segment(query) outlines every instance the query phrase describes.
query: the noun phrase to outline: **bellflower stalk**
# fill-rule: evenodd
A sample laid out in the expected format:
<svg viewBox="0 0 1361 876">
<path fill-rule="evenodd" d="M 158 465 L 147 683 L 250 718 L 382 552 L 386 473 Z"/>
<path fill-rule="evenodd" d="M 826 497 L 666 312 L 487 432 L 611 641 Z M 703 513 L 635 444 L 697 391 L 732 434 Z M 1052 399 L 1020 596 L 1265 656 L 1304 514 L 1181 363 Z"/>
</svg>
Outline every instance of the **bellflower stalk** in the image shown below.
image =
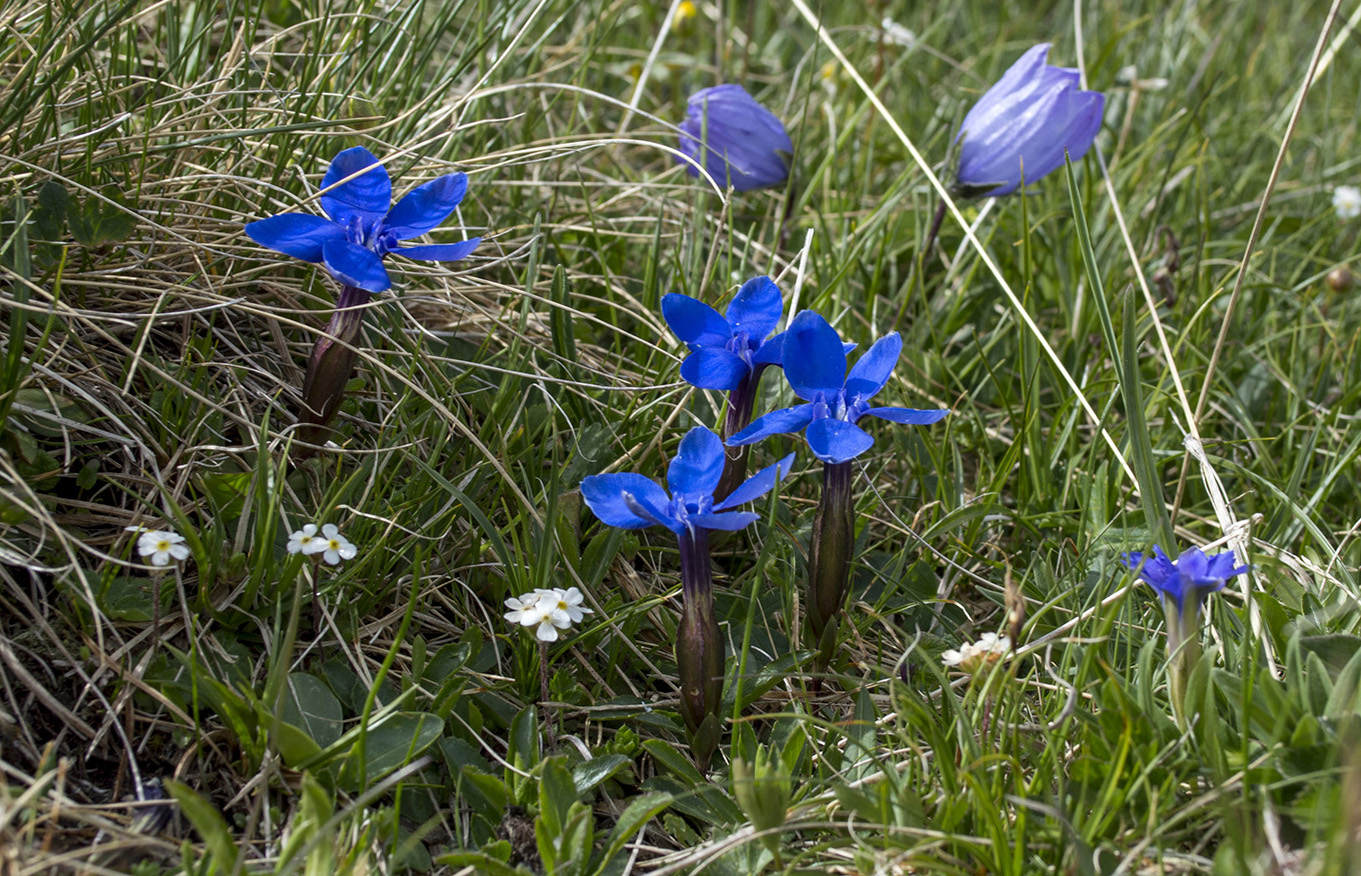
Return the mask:
<svg viewBox="0 0 1361 876">
<path fill-rule="evenodd" d="M 726 84 L 700 90 L 690 97 L 687 104 L 687 117 L 679 126 L 681 131 L 680 151 L 692 161 L 684 163 L 690 176 L 699 177 L 696 161 L 717 181 L 739 191 L 743 191 L 782 184 L 787 178 L 793 144 L 779 118 L 749 95 L 741 85 Z"/>
<path fill-rule="evenodd" d="M 1130 568 L 1136 570 L 1140 579 L 1162 595 L 1167 623 L 1167 651 L 1169 659 L 1169 680 L 1173 708 L 1184 727 L 1189 711 L 1184 701 L 1186 682 L 1200 655 L 1200 611 L 1210 593 L 1223 589 L 1227 580 L 1248 571 L 1248 565 L 1238 566 L 1233 550 L 1208 556 L 1198 548 L 1193 547 L 1184 552 L 1174 561 L 1155 544 L 1150 556 L 1135 551 L 1123 555 L 1124 562 Z"/>
<path fill-rule="evenodd" d="M 781 366 L 782 334 L 766 339 L 777 326 L 783 311 L 781 291 L 769 277 L 761 276 L 748 281 L 742 286 L 722 315 L 704 302 L 678 293 L 670 293 L 663 297 L 661 304 L 664 319 L 675 334 L 691 350 L 680 369 L 681 377 L 696 388 L 728 392 L 728 408 L 721 436 L 726 439 L 747 426 L 750 420 L 760 379 L 767 366 Z M 746 478 L 748 458 L 746 448 L 728 448 L 723 478 L 715 492 L 719 495 L 727 495 Z"/>
<path fill-rule="evenodd" d="M 824 464 L 823 490 L 814 522 L 808 569 L 808 620 L 818 655 L 815 666 L 819 671 L 827 667 L 836 641 L 837 618 L 846 600 L 854 533 L 851 461 L 874 445 L 874 438 L 856 423 L 865 416 L 903 424 L 925 425 L 937 422 L 949 414 L 949 409 L 927 410 L 871 405 L 870 400 L 884 388 L 900 355 L 903 341 L 895 331 L 880 339 L 847 371 L 846 350 L 837 332 L 818 314 L 805 310 L 796 316 L 785 334 L 783 349 L 784 374 L 794 392 L 805 403 L 763 415 L 728 440 L 729 445 L 744 446 L 775 434 L 802 431 L 811 450 Z"/>
<path fill-rule="evenodd" d="M 316 438 L 338 408 L 357 355 L 355 348 L 362 323 L 362 314 L 373 293 L 384 292 L 392 285 L 382 260 L 391 253 L 426 261 L 460 261 L 480 244 L 480 237 L 457 243 L 401 247 L 399 242 L 421 236 L 439 226 L 461 202 L 468 187 L 465 173 L 442 175 L 409 191 L 395 204 L 391 204 L 392 184 L 386 169 L 365 147 L 353 147 L 336 154 L 322 181 L 323 194 L 319 198 L 326 217 L 300 213 L 283 213 L 246 224 L 245 233 L 257 243 L 281 253 L 323 266 L 343 286 L 325 334 L 314 347 L 304 379 L 301 420 L 304 440 Z"/>
<path fill-rule="evenodd" d="M 722 476 L 726 456 L 721 438 L 702 425 L 687 432 L 668 470 L 668 491 L 639 474 L 615 473 L 590 476 L 582 480 L 581 491 L 586 504 L 607 525 L 634 530 L 660 524 L 675 533 L 679 541 L 682 581 L 682 616 L 677 636 L 676 655 L 681 691 L 681 712 L 691 738 L 692 752 L 701 770 L 706 769 L 721 734 L 720 709 L 724 674 L 722 644 L 714 612 L 708 536 L 708 530 L 736 531 L 758 520 L 756 513 L 729 510 L 764 495 L 791 469 L 793 454 L 753 475 L 719 502 L 713 496 Z"/>
</svg>

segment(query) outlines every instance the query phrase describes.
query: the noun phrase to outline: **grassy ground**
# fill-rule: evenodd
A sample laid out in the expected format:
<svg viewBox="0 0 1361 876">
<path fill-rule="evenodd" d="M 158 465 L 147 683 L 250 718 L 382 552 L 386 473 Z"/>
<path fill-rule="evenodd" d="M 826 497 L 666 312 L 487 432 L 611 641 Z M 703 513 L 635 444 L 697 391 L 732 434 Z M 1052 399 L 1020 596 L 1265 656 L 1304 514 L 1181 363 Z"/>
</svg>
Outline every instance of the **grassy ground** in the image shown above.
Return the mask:
<svg viewBox="0 0 1361 876">
<path fill-rule="evenodd" d="M 557 873 L 1351 873 L 1361 864 L 1359 560 L 1357 301 L 1324 278 L 1356 259 L 1358 222 L 1333 215 L 1332 188 L 1359 180 L 1356 38 L 1342 8 L 1298 117 L 1290 123 L 1327 20 L 1324 4 L 900 2 L 813 5 L 700 3 L 689 17 L 652 2 L 154 3 L 20 3 L 0 11 L 0 325 L 0 872 L 499 873 L 558 857 Z M 896 328 L 907 343 L 884 403 L 954 409 L 941 425 L 911 429 L 882 423 L 855 473 L 860 519 L 851 605 L 830 683 L 810 692 L 800 584 L 820 469 L 796 437 L 756 448 L 758 461 L 799 449 L 794 477 L 758 506 L 760 524 L 717 545 L 715 565 L 731 724 L 710 775 L 696 773 L 683 748 L 673 653 L 680 589 L 674 539 L 601 527 L 575 492 L 583 476 L 607 470 L 661 476 L 686 428 L 717 423 L 722 400 L 678 381 L 679 346 L 659 317 L 659 296 L 677 290 L 720 305 L 743 280 L 765 272 L 863 346 Z M 309 202 L 331 156 L 358 144 L 387 159 L 398 191 L 455 169 L 470 174 L 470 195 L 435 239 L 487 238 L 472 258 L 450 266 L 389 262 L 397 287 L 373 303 L 335 447 L 295 464 L 288 449 L 303 367 L 338 291 L 323 271 L 254 246 L 241 224 Z M 1031 197 L 958 204 L 976 239 L 948 216 L 937 246 L 919 262 L 956 128 L 973 100 L 1025 49 L 1041 40 L 1109 96 L 1099 152 L 1039 183 Z M 689 92 L 738 81 L 785 119 L 798 152 L 788 187 L 727 197 L 685 176 L 669 155 Z M 1119 562 L 1122 551 L 1148 549 L 1166 514 L 1180 544 L 1246 547 L 1254 572 L 1212 600 L 1182 730 L 1170 700 L 1160 604 Z M 502 619 L 502 599 L 539 587 L 581 586 L 596 614 L 548 651 L 549 700 L 540 703 L 540 649 Z M 947 675 L 940 652 L 1008 625 L 1007 583 L 1025 602 L 1018 657 L 986 683 Z M 283 550 L 289 533 L 307 522 L 339 524 L 360 554 L 339 567 L 313 567 Z M 733 792 L 730 757 L 752 758 L 758 744 L 775 749 L 786 781 L 759 812 Z M 136 562 L 134 524 L 186 535 L 192 558 L 160 575 Z M 176 807 L 134 802 L 137 784 L 174 790 Z M 770 374 L 758 412 L 789 397 Z M 887 39 L 886 16 L 916 39 Z"/>
</svg>

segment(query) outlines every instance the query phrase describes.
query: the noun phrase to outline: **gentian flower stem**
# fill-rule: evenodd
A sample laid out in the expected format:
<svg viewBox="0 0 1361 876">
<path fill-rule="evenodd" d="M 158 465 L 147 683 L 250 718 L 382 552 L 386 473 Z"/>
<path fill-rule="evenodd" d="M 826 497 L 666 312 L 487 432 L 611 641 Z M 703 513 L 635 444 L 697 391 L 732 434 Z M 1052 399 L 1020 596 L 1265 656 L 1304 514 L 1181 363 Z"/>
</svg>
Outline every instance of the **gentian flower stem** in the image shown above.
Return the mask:
<svg viewBox="0 0 1361 876">
<path fill-rule="evenodd" d="M 815 519 L 810 550 L 808 577 L 807 609 L 812 640 L 817 652 L 815 672 L 827 669 L 836 642 L 837 618 L 843 607 L 848 587 L 851 556 L 854 538 L 851 461 L 837 463 L 825 462 L 823 488 Z"/>
<path fill-rule="evenodd" d="M 721 438 L 726 440 L 746 427 L 750 422 L 760 378 L 767 365 L 759 364 L 743 377 L 736 388 L 729 393 L 729 403 Z M 748 468 L 748 448 L 744 446 L 726 446 L 725 450 L 726 460 L 723 475 L 715 492 L 715 496 L 727 496 L 746 479 Z"/>
<path fill-rule="evenodd" d="M 701 527 L 679 536 L 683 593 L 682 616 L 677 635 L 676 655 L 681 691 L 681 711 L 691 737 L 692 753 L 701 772 L 706 770 L 721 735 L 720 711 L 724 673 L 723 666 L 722 643 L 714 613 L 708 532 Z"/>
<path fill-rule="evenodd" d="M 299 418 L 303 427 L 299 432 L 300 439 L 310 444 L 316 443 L 335 414 L 344 396 L 344 389 L 353 371 L 357 353 L 356 347 L 362 323 L 364 306 L 371 300 L 371 293 L 358 287 L 346 285 L 342 290 L 337 306 L 328 323 L 325 336 L 318 340 L 309 359 L 303 385 L 303 400 Z"/>
</svg>

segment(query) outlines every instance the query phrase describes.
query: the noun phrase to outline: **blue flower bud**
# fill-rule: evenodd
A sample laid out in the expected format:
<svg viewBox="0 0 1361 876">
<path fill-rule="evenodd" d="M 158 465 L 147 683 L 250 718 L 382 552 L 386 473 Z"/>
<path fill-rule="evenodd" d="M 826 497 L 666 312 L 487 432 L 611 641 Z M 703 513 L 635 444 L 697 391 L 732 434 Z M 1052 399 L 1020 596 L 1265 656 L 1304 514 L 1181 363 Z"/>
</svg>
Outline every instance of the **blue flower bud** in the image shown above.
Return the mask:
<svg viewBox="0 0 1361 876">
<path fill-rule="evenodd" d="M 686 156 L 702 165 L 714 179 L 739 191 L 744 191 L 783 183 L 788 175 L 788 164 L 793 152 L 792 142 L 779 118 L 755 100 L 740 85 L 726 84 L 700 90 L 690 97 L 687 106 L 687 118 L 681 124 L 680 149 Z M 694 163 L 687 163 L 687 172 L 692 176 L 700 176 Z"/>
<path fill-rule="evenodd" d="M 961 188 L 975 195 L 998 196 L 1012 193 L 1023 183 L 1033 183 L 1064 164 L 1065 151 L 1075 162 L 1087 152 L 1101 126 L 1105 95 L 1079 89 L 1079 70 L 1050 66 L 1044 62 L 1051 45 L 1042 43 L 1027 51 L 978 101 L 965 118 L 955 142 L 963 140 L 956 180 Z"/>
</svg>

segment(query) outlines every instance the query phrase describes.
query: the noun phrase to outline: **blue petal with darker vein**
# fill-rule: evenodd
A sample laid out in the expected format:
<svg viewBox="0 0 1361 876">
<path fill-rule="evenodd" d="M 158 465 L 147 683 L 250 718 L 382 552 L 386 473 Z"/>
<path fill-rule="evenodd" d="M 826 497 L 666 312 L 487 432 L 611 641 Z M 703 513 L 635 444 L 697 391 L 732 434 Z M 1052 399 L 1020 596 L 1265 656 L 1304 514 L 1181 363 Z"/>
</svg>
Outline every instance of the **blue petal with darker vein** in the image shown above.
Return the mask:
<svg viewBox="0 0 1361 876">
<path fill-rule="evenodd" d="M 326 243 L 345 239 L 345 232 L 341 226 L 325 218 L 309 214 L 285 213 L 248 223 L 244 227 L 246 234 L 256 243 L 282 253 L 308 262 L 317 263 L 322 260 L 322 249 Z"/>
<path fill-rule="evenodd" d="M 463 173 L 446 174 L 417 187 L 406 194 L 393 206 L 386 219 L 387 229 L 401 241 L 419 236 L 439 226 L 453 211 L 465 196 L 467 189 L 467 176 Z"/>
<path fill-rule="evenodd" d="M 326 213 L 339 224 L 347 225 L 352 216 L 359 216 L 368 225 L 380 219 L 388 212 L 392 191 L 391 182 L 386 168 L 379 164 L 377 158 L 363 146 L 357 146 L 342 151 L 335 156 L 322 181 L 322 190 L 332 189 L 319 197 L 321 204 Z M 359 175 L 340 183 L 355 174 Z"/>
<path fill-rule="evenodd" d="M 390 280 L 379 256 L 366 248 L 342 239 L 330 241 L 323 246 L 322 261 L 329 272 L 342 283 L 372 292 L 383 292 L 391 286 Z"/>
</svg>

